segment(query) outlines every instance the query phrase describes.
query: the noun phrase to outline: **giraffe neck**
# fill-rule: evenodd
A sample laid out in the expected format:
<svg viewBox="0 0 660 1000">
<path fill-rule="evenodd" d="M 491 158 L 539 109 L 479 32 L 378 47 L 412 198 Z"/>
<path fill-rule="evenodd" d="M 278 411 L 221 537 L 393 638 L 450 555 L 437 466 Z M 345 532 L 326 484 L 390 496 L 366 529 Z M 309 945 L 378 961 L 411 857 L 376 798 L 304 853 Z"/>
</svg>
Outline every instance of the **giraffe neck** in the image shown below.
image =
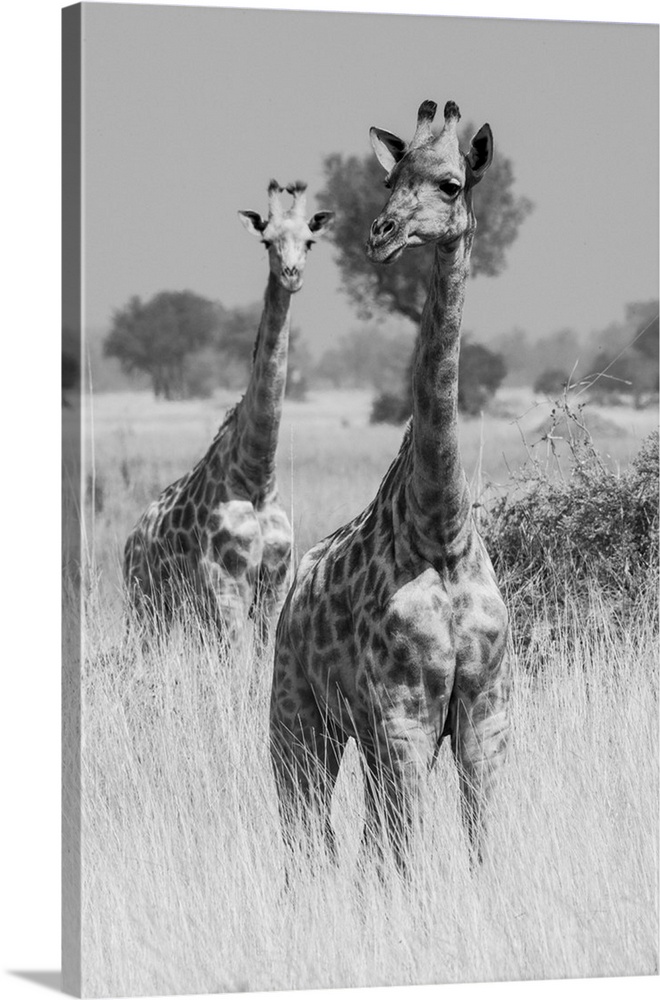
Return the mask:
<svg viewBox="0 0 660 1000">
<path fill-rule="evenodd" d="M 462 312 L 474 230 L 471 229 L 458 240 L 451 250 L 437 245 L 427 300 L 423 311 L 413 367 L 412 474 L 409 487 L 410 509 L 418 531 L 425 539 L 442 547 L 451 545 L 461 533 L 469 518 L 470 502 L 466 477 L 460 458 L 458 438 L 458 371 Z"/>
<path fill-rule="evenodd" d="M 271 273 L 268 280 L 263 310 L 254 351 L 251 375 L 246 392 L 237 409 L 233 456 L 241 478 L 256 497 L 266 496 L 275 486 L 275 459 L 286 380 L 289 340 L 291 295 Z"/>
</svg>

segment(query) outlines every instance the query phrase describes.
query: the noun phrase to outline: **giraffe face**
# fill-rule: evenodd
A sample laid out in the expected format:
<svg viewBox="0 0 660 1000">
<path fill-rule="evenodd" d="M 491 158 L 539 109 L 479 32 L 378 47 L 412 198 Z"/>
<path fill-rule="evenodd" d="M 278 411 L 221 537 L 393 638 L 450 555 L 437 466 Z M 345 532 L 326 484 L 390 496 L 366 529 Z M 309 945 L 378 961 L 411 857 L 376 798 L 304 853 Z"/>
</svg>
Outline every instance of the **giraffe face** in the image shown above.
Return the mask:
<svg viewBox="0 0 660 1000">
<path fill-rule="evenodd" d="M 313 229 L 314 217 L 308 221 L 298 217 L 286 216 L 276 224 L 270 220 L 262 234 L 261 241 L 268 251 L 270 270 L 287 291 L 296 292 L 301 288 L 307 256 L 316 241 L 315 236 L 319 228 Z"/>
<path fill-rule="evenodd" d="M 239 212 L 239 217 L 247 230 L 258 237 L 268 251 L 270 271 L 283 288 L 292 293 L 297 291 L 302 287 L 304 271 L 307 255 L 319 236 L 328 230 L 335 214 L 327 211 L 317 212 L 307 220 L 305 214 L 305 185 L 300 181 L 286 189 L 293 197 L 293 204 L 286 212 L 281 205 L 280 195 L 285 191 L 273 180 L 269 187 L 269 214 L 266 220 L 254 212 Z"/>
<path fill-rule="evenodd" d="M 406 248 L 434 242 L 451 249 L 458 239 L 475 226 L 471 200 L 471 190 L 484 174 L 492 159 L 492 134 L 488 125 L 484 125 L 474 137 L 467 155 L 460 150 L 456 127 L 460 116 L 455 104 L 449 102 L 445 109 L 445 126 L 438 136 L 431 134 L 430 125 L 435 109 L 433 102 L 424 102 L 420 109 L 416 136 L 410 144 L 381 129 L 371 128 L 371 140 L 378 159 L 387 171 L 386 186 L 392 191 L 389 200 L 372 225 L 366 247 L 369 258 L 378 263 L 393 263 Z"/>
</svg>

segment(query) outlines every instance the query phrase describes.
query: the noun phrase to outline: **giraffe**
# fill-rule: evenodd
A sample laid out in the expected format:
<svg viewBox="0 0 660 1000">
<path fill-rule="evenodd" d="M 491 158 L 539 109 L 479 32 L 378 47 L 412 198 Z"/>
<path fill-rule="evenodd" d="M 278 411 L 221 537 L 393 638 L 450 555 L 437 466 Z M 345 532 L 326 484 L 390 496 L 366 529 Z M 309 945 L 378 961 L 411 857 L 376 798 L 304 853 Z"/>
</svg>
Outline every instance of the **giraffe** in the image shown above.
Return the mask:
<svg viewBox="0 0 660 1000">
<path fill-rule="evenodd" d="M 390 198 L 370 229 L 366 250 L 372 262 L 391 264 L 409 247 L 435 243 L 433 270 L 413 362 L 413 411 L 400 448 L 375 497 L 361 514 L 306 552 L 284 604 L 277 627 L 271 700 L 270 745 L 285 840 L 291 841 L 294 816 L 320 817 L 330 855 L 335 853 L 330 814 L 331 797 L 345 745 L 352 735 L 360 748 L 364 774 L 366 814 L 362 848 L 381 856 L 388 840 L 398 868 L 405 872 L 412 833 L 421 820 L 422 786 L 444 738 L 449 738 L 459 777 L 462 813 L 472 863 L 483 859 L 487 807 L 507 748 L 510 677 L 505 657 L 507 614 L 488 555 L 472 520 L 468 485 L 460 458 L 457 433 L 457 385 L 461 316 L 475 226 L 471 192 L 492 161 L 492 133 L 486 124 L 476 134 L 467 153 L 460 151 L 457 130 L 460 114 L 455 102 L 445 104 L 443 129 L 436 135 L 431 127 L 437 105 L 429 100 L 420 105 L 415 135 L 409 144 L 386 130 L 371 128 L 372 147 L 386 172 Z"/>
<path fill-rule="evenodd" d="M 330 226 L 334 212 L 317 212 L 307 221 L 305 213 L 306 185 L 299 181 L 285 188 L 292 197 L 290 208 L 284 209 L 281 197 L 285 190 L 273 179 L 268 186 L 269 214 L 265 221 L 257 212 L 238 212 L 242 225 L 268 249 L 269 271 L 263 311 L 253 352 L 252 370 L 245 395 L 227 415 L 207 452 L 191 471 L 166 488 L 146 510 L 130 534 L 125 546 L 124 575 L 131 603 L 143 619 L 167 627 L 184 599 L 191 598 L 199 614 L 233 642 L 250 616 L 255 619 L 257 640 L 261 648 L 267 643 L 270 624 L 287 590 L 292 539 L 289 521 L 278 495 L 275 461 L 287 368 L 291 296 L 301 288 L 307 255 L 316 240 Z"/>
</svg>

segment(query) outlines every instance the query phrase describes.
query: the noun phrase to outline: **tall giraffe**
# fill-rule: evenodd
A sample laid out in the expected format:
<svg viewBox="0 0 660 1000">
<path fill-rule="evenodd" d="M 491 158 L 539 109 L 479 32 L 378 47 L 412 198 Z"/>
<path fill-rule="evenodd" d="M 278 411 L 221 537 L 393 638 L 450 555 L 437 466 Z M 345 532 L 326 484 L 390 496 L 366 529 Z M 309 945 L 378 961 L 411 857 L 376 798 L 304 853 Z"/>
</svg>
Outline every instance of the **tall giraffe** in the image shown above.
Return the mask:
<svg viewBox="0 0 660 1000">
<path fill-rule="evenodd" d="M 330 225 L 334 212 L 317 212 L 307 221 L 305 214 L 306 185 L 300 181 L 286 188 L 294 200 L 286 211 L 281 201 L 284 190 L 273 179 L 268 187 L 269 213 L 266 221 L 256 212 L 238 212 L 242 223 L 268 249 L 269 271 L 263 311 L 254 348 L 252 370 L 244 397 L 227 415 L 209 449 L 193 470 L 166 488 L 146 510 L 127 539 L 123 571 L 132 605 L 165 626 L 184 599 L 191 599 L 203 619 L 211 622 L 232 641 L 250 616 L 255 618 L 259 643 L 267 642 L 270 622 L 286 593 L 290 565 L 291 527 L 278 495 L 275 460 L 287 369 L 291 296 L 301 288 L 307 254 L 315 241 Z"/>
<path fill-rule="evenodd" d="M 278 622 L 271 704 L 271 750 L 286 838 L 295 813 L 319 809 L 331 851 L 334 845 L 329 813 L 331 795 L 347 739 L 353 735 L 361 750 L 366 781 L 367 818 L 364 843 L 380 844 L 386 831 L 399 866 L 403 867 L 423 782 L 444 738 L 449 736 L 460 779 L 463 816 L 474 857 L 481 857 L 486 807 L 507 745 L 509 673 L 504 656 L 508 617 L 487 552 L 473 524 L 468 486 L 459 453 L 457 429 L 458 360 L 462 310 L 475 224 L 471 194 L 492 160 L 492 134 L 487 124 L 477 132 L 466 155 L 460 150 L 456 127 L 460 117 L 456 103 L 446 103 L 443 130 L 436 136 L 431 128 L 437 105 L 427 100 L 419 109 L 416 133 L 410 144 L 381 129 L 371 129 L 372 146 L 387 174 L 388 202 L 372 226 L 366 249 L 373 262 L 390 264 L 408 247 L 435 243 L 435 259 L 413 364 L 413 414 L 398 454 L 372 502 L 361 514 L 310 550 L 302 560 Z"/>
</svg>

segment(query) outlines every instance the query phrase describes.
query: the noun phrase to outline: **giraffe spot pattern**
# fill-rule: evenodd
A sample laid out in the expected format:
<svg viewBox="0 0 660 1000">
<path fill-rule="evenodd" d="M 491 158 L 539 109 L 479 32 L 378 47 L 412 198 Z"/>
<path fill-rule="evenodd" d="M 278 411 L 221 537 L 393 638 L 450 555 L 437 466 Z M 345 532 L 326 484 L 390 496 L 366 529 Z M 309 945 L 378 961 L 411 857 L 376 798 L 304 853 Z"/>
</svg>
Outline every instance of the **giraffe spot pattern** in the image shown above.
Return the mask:
<svg viewBox="0 0 660 1000">
<path fill-rule="evenodd" d="M 263 545 L 257 510 L 249 500 L 224 501 L 217 499 L 227 496 L 226 488 L 195 471 L 164 490 L 159 499 L 149 506 L 129 537 L 125 546 L 124 573 L 129 596 L 137 612 L 146 608 L 145 598 L 154 610 L 154 615 L 165 626 L 174 613 L 190 600 L 195 601 L 199 615 L 231 636 L 235 634 L 238 622 L 247 620 L 248 613 L 255 603 L 256 584 Z M 263 619 L 284 598 L 291 551 L 291 533 L 284 510 L 269 500 L 263 509 L 266 523 L 277 526 L 277 535 L 269 538 L 271 563 L 268 578 L 260 584 L 258 614 Z"/>
<path fill-rule="evenodd" d="M 328 749 L 340 718 L 350 718 L 375 788 L 389 806 L 388 815 L 405 815 L 413 803 L 424 770 L 442 735 L 451 735 L 468 824 L 479 811 L 481 774 L 486 769 L 488 782 L 506 738 L 505 702 L 509 676 L 502 657 L 507 619 L 489 562 L 469 522 L 469 498 L 459 457 L 456 412 L 460 322 L 475 225 L 470 190 L 491 161 L 491 130 L 485 125 L 476 136 L 468 160 L 480 168 L 470 172 L 457 135 L 458 107 L 451 101 L 445 104 L 445 128 L 436 136 L 429 132 L 436 102 L 423 103 L 414 140 L 407 144 L 377 129 L 377 154 L 387 169 L 388 202 L 372 229 L 368 249 L 375 260 L 384 261 L 407 229 L 436 244 L 433 273 L 423 314 L 413 380 L 414 418 L 407 426 L 399 455 L 391 465 L 372 505 L 306 556 L 286 602 L 277 634 L 271 729 L 282 747 L 282 718 L 290 716 L 290 699 L 297 710 L 300 743 Z M 450 203 L 439 190 L 440 181 L 450 174 L 461 183 Z M 295 693 L 283 706 L 278 684 L 283 670 L 291 677 Z M 405 840 L 404 820 L 396 820 L 393 842 Z M 291 741 L 285 746 L 291 765 L 300 762 Z M 329 758 L 334 765 L 343 747 L 341 740 Z M 288 781 L 282 769 L 277 772 L 280 792 Z M 336 773 L 328 769 L 329 793 Z"/>
</svg>

